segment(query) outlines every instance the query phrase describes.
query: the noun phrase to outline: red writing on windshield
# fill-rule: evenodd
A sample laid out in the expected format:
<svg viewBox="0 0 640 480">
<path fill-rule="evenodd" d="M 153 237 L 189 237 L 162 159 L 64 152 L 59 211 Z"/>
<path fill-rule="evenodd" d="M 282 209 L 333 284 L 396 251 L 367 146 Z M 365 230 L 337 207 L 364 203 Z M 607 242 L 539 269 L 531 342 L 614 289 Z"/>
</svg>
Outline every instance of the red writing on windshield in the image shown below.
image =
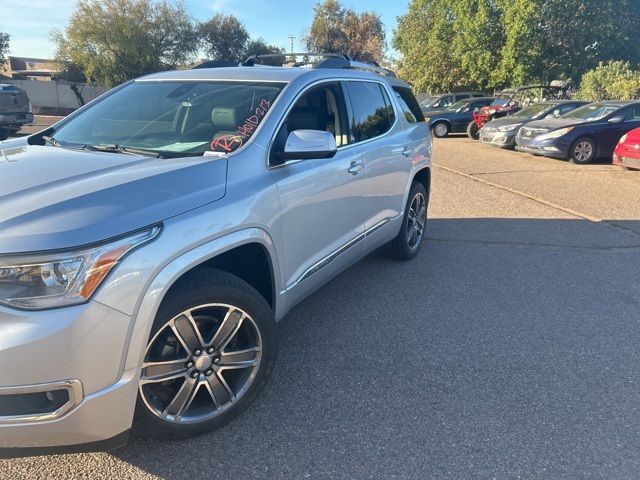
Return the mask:
<svg viewBox="0 0 640 480">
<path fill-rule="evenodd" d="M 271 105 L 269 101 L 265 99 L 263 99 L 255 110 L 254 114 L 247 118 L 242 125 L 237 128 L 237 133 L 244 136 L 250 136 L 256 129 L 259 124 L 266 114 Z"/>
</svg>

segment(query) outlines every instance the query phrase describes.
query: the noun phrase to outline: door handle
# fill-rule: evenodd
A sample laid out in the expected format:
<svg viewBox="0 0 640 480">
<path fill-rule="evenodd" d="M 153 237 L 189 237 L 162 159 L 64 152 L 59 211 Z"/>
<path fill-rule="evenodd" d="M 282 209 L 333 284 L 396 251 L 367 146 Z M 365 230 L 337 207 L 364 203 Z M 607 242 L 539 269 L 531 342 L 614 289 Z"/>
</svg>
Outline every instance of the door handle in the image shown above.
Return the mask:
<svg viewBox="0 0 640 480">
<path fill-rule="evenodd" d="M 353 175 L 357 175 L 358 173 L 364 169 L 364 163 L 361 161 L 352 161 L 349 168 L 348 167 L 348 172 L 352 174 Z"/>
<path fill-rule="evenodd" d="M 411 148 L 407 146 L 405 146 L 402 151 L 401 154 L 407 157 L 411 156 L 411 155 L 413 152 Z"/>
</svg>

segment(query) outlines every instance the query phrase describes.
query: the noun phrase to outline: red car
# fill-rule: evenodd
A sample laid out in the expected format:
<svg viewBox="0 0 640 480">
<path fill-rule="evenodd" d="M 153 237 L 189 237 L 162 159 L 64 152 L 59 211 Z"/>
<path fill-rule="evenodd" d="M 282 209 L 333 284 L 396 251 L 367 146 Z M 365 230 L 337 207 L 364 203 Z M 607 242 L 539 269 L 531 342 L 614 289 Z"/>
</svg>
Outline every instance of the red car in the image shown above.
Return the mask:
<svg viewBox="0 0 640 480">
<path fill-rule="evenodd" d="M 633 169 L 640 169 L 640 128 L 637 128 L 624 135 L 620 140 L 613 154 L 613 164 Z"/>
</svg>

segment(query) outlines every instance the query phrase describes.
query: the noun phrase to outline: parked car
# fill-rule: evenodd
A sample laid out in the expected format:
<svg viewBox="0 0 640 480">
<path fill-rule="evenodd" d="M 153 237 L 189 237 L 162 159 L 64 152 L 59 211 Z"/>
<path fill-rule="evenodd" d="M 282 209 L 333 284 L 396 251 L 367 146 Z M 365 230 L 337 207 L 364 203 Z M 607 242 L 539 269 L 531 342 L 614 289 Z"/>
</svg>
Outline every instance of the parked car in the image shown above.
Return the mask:
<svg viewBox="0 0 640 480">
<path fill-rule="evenodd" d="M 640 128 L 636 128 L 623 135 L 615 149 L 613 156 L 613 164 L 622 166 L 628 169 L 632 169 L 636 170 L 640 169 Z"/>
<path fill-rule="evenodd" d="M 575 163 L 582 164 L 590 163 L 598 158 L 611 158 L 614 150 L 620 138 L 629 131 L 640 126 L 640 102 L 634 101 L 609 101 L 589 104 L 572 111 L 557 119 L 548 119 L 532 122 L 521 128 L 516 138 L 516 149 L 525 152 L 563 159 L 568 159 Z"/>
<path fill-rule="evenodd" d="M 465 133 L 467 125 L 471 121 L 474 111 L 484 106 L 488 105 L 493 101 L 493 97 L 481 97 L 479 98 L 470 98 L 459 101 L 443 110 L 428 112 L 429 116 L 425 118 L 435 136 L 440 138 L 445 137 L 451 133 Z"/>
<path fill-rule="evenodd" d="M 522 126 L 539 119 L 557 118 L 577 108 L 590 103 L 585 101 L 552 101 L 534 104 L 509 116 L 495 119 L 487 123 L 480 131 L 480 139 L 482 143 L 489 144 L 503 148 L 514 148 L 517 133 Z"/>
<path fill-rule="evenodd" d="M 278 341 L 275 324 L 295 305 L 347 267 L 382 245 L 393 258 L 410 259 L 418 253 L 424 236 L 430 189 L 431 134 L 409 85 L 366 64 L 333 58 L 312 68 L 244 67 L 186 70 L 148 75 L 116 88 L 40 133 L 0 143 L 0 365 L 0 456 L 111 448 L 123 444 L 134 422 L 139 433 L 165 439 L 182 439 L 222 426 L 253 401 L 273 370 Z"/>
<path fill-rule="evenodd" d="M 529 105 L 545 101 L 568 99 L 568 92 L 569 84 L 555 81 L 547 85 L 535 85 L 525 86 L 513 89 L 505 89 L 496 97 L 493 103 L 488 106 L 482 108 L 473 114 L 473 120 L 468 124 L 467 131 L 467 135 L 477 141 L 480 137 L 479 131 L 483 128 L 485 124 L 492 120 L 514 114 L 518 111 L 529 106 Z"/>
<path fill-rule="evenodd" d="M 23 125 L 33 123 L 34 118 L 33 116 L 31 104 L 27 95 L 23 90 L 16 86 L 11 84 L 4 84 L 0 83 L 0 140 L 4 140 L 11 134 L 20 130 Z"/>
<path fill-rule="evenodd" d="M 420 105 L 422 109 L 423 113 L 445 109 L 457 102 L 464 99 L 485 97 L 486 95 L 480 92 L 457 92 L 453 93 L 449 93 L 431 96 Z"/>
</svg>

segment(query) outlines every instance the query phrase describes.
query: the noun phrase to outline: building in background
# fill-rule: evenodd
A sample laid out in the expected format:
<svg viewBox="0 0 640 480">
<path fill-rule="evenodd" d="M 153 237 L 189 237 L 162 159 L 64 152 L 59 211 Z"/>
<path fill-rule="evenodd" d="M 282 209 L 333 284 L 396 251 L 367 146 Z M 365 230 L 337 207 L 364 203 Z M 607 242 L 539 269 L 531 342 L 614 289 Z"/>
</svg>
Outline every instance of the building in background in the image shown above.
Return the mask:
<svg viewBox="0 0 640 480">
<path fill-rule="evenodd" d="M 13 79 L 22 80 L 51 81 L 54 74 L 58 73 L 59 70 L 54 60 L 12 56 L 8 56 L 6 61 L 0 67 L 0 75 Z"/>
</svg>

